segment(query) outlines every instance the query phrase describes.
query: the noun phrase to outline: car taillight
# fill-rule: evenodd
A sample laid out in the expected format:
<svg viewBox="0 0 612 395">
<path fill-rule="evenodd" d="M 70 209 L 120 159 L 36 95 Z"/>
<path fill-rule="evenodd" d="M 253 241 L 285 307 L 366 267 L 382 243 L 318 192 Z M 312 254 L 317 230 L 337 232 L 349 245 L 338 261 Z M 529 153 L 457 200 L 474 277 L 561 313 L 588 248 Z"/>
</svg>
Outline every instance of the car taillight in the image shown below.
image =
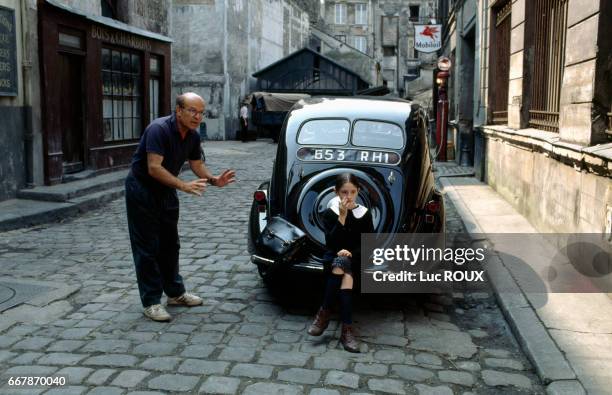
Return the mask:
<svg viewBox="0 0 612 395">
<path fill-rule="evenodd" d="M 438 213 L 440 210 L 440 202 L 438 201 L 432 200 L 428 202 L 425 207 L 426 212 L 431 214 Z"/>
<path fill-rule="evenodd" d="M 265 192 L 259 190 L 254 193 L 254 200 L 258 202 L 258 203 L 262 203 L 265 202 L 266 198 Z"/>
<path fill-rule="evenodd" d="M 440 208 L 440 202 L 435 200 L 430 200 L 425 206 L 425 222 L 430 224 L 435 222 L 435 215 L 439 214 Z"/>
<path fill-rule="evenodd" d="M 261 190 L 257 190 L 254 194 L 254 199 L 257 204 L 257 206 L 258 212 L 262 213 L 266 212 L 266 196 L 265 192 Z"/>
</svg>

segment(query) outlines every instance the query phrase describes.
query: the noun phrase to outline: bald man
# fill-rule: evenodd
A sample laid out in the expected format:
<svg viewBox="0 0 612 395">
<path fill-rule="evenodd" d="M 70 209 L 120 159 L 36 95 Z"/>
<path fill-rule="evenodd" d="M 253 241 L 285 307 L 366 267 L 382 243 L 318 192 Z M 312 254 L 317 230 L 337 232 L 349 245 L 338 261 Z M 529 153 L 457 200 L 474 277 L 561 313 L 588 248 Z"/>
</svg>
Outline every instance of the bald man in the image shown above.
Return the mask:
<svg viewBox="0 0 612 395">
<path fill-rule="evenodd" d="M 133 158 L 130 172 L 126 180 L 126 203 L 129 232 L 140 296 L 144 310 L 144 315 L 155 321 L 170 321 L 172 317 L 161 304 L 162 293 L 167 294 L 167 305 L 197 306 L 202 304 L 202 298 L 185 291 L 183 280 L 179 272 L 179 250 L 180 246 L 177 226 L 179 215 L 179 203 L 176 190 L 200 197 L 205 190 L 207 183 L 217 187 L 222 187 L 235 181 L 235 172 L 227 169 L 217 176 L 212 175 L 204 164 L 199 135 L 197 131 L 204 115 L 205 101 L 196 93 L 185 93 L 177 96 L 175 111 L 172 115 L 156 119 L 145 129 Z M 181 180 L 178 176 L 181 169 L 187 159 L 191 169 L 198 179 L 188 182 Z"/>
</svg>

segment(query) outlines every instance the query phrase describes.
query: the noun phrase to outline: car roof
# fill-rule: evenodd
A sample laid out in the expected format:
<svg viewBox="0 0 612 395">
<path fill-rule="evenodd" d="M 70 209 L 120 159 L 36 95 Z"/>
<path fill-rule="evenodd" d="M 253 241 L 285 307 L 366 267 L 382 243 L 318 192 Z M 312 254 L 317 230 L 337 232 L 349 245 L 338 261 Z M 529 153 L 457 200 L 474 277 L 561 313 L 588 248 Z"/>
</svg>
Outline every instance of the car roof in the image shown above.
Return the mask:
<svg viewBox="0 0 612 395">
<path fill-rule="evenodd" d="M 291 117 L 300 123 L 308 119 L 319 118 L 346 118 L 350 120 L 359 119 L 371 119 L 389 121 L 403 126 L 413 110 L 413 103 L 405 100 L 375 97 L 314 97 L 303 99 L 296 103 L 291 111 Z"/>
</svg>

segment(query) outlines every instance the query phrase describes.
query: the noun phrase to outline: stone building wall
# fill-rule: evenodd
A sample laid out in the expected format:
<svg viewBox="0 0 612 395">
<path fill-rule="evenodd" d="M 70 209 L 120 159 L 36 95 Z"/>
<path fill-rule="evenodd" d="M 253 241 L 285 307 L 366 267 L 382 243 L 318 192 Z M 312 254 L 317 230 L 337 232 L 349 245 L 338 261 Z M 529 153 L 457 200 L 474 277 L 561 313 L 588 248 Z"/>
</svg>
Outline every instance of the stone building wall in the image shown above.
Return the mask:
<svg viewBox="0 0 612 395">
<path fill-rule="evenodd" d="M 311 27 L 311 34 L 317 41 L 321 54 L 330 58 L 359 75 L 364 80 L 373 86 L 377 86 L 382 85 L 382 75 L 377 69 L 376 65 L 377 63 L 375 59 L 326 33 L 315 27 Z"/>
<path fill-rule="evenodd" d="M 82 11 L 86 14 L 90 15 L 101 16 L 102 14 L 102 10 L 100 1 L 82 0 L 57 0 L 57 2 L 68 6 L 73 9 Z"/>
<path fill-rule="evenodd" d="M 40 103 L 40 85 L 39 81 L 37 20 L 36 0 L 0 0 L 0 6 L 14 10 L 16 41 L 17 96 L 0 96 L 0 164 L 0 201 L 15 197 L 18 190 L 29 184 L 43 184 L 43 171 L 42 162 L 33 155 L 42 155 L 42 135 Z"/>
<path fill-rule="evenodd" d="M 611 112 L 612 102 L 612 51 L 608 25 L 604 21 L 609 20 L 612 9 L 610 2 L 569 0 L 565 61 L 561 91 L 561 101 L 558 133 L 527 128 L 531 83 L 534 61 L 531 48 L 525 39 L 534 33 L 528 20 L 533 4 L 526 0 L 515 0 L 512 5 L 512 26 L 509 84 L 509 121 L 507 126 L 482 126 L 486 144 L 485 180 L 543 232 L 575 232 L 612 233 L 612 145 L 606 135 L 607 112 Z"/>
<path fill-rule="evenodd" d="M 608 126 L 606 114 L 612 111 L 612 37 L 610 27 L 610 21 L 612 17 L 612 5 L 610 1 L 599 1 L 574 0 L 569 3 L 567 39 L 559 121 L 560 135 L 563 140 L 584 145 L 592 145 L 608 141 L 605 131 Z"/>
<path fill-rule="evenodd" d="M 146 30 L 168 36 L 170 32 L 170 20 L 172 0 L 119 0 L 117 7 L 118 19 L 127 24 Z"/>
<path fill-rule="evenodd" d="M 174 39 L 173 47 L 173 94 L 191 90 L 201 95 L 207 101 L 206 128 L 206 138 L 218 140 L 235 138 L 239 126 L 238 115 L 240 101 L 255 87 L 255 80 L 251 75 L 256 71 L 307 45 L 309 30 L 309 16 L 293 3 L 285 0 L 250 0 L 206 1 L 174 0 L 171 19 L 172 25 L 170 36 Z"/>
<path fill-rule="evenodd" d="M 320 28 L 332 36 L 346 37 L 346 43 L 350 46 L 354 46 L 354 36 L 366 36 L 368 41 L 366 53 L 380 64 L 380 79 L 385 81 L 388 87 L 393 91 L 405 96 L 415 96 L 431 90 L 433 81 L 432 72 L 437 57 L 436 53 L 426 54 L 414 51 L 414 22 L 410 17 L 410 6 L 419 6 L 419 18 L 416 23 L 429 23 L 436 15 L 437 7 L 436 2 L 423 0 L 410 2 L 399 0 L 371 0 L 367 2 L 368 12 L 367 25 L 355 25 L 355 3 L 367 3 L 363 0 L 339 0 L 337 1 L 326 1 L 321 14 L 324 24 Z M 335 7 L 338 3 L 347 5 L 347 19 L 345 24 L 335 24 Z M 413 80 L 404 79 L 419 69 L 420 77 Z"/>
<path fill-rule="evenodd" d="M 373 15 L 372 11 L 376 6 L 376 0 L 372 1 L 358 0 L 343 0 L 339 1 L 326 1 L 324 4 L 322 17 L 325 24 L 319 28 L 338 38 L 346 44 L 354 48 L 355 46 L 355 37 L 366 37 L 367 43 L 365 53 L 371 56 L 375 53 L 374 40 L 375 37 Z M 346 8 L 346 19 L 343 24 L 335 24 L 335 4 L 343 4 Z M 365 24 L 357 23 L 355 6 L 358 4 L 366 4 L 367 8 L 367 16 Z"/>
<path fill-rule="evenodd" d="M 206 116 L 207 131 L 220 129 L 224 131 L 223 108 L 224 87 L 226 81 L 224 73 L 225 67 L 225 9 L 222 2 L 211 2 L 207 4 L 190 5 L 183 2 L 175 2 L 172 8 L 172 17 L 171 36 L 174 41 L 172 47 L 172 83 L 173 97 L 182 92 L 193 91 L 202 96 L 207 101 Z"/>
<path fill-rule="evenodd" d="M 414 28 L 414 23 L 429 23 L 436 17 L 437 9 L 435 2 L 427 1 L 408 2 L 399 0 L 379 0 L 374 19 L 374 31 L 383 33 L 377 35 L 375 57 L 382 59 L 383 74 L 391 84 L 394 89 L 408 96 L 413 96 L 432 88 L 433 80 L 432 73 L 437 57 L 437 53 L 422 53 L 414 50 L 415 35 Z M 393 45 L 393 39 L 388 40 L 386 35 L 397 36 L 395 54 L 393 55 L 382 47 Z M 405 81 L 404 76 L 408 76 L 414 68 L 420 69 L 420 77 L 411 81 Z M 419 16 L 416 22 L 411 20 L 410 6 L 419 6 Z M 395 34 L 391 33 L 396 30 Z"/>
<path fill-rule="evenodd" d="M 3 26 L 11 26 L 10 30 L 15 31 L 16 50 L 15 57 L 16 61 L 13 66 L 7 57 L 2 56 L 3 70 L 17 68 L 17 96 L 0 96 L 0 134 L 0 201 L 15 196 L 17 189 L 23 186 L 25 165 L 23 132 L 24 120 L 23 114 L 24 108 L 23 74 L 20 66 L 23 56 L 23 42 L 21 18 L 22 10 L 18 0 L 0 0 L 0 6 L 13 10 L 15 18 L 14 22 L 9 20 L 3 21 Z"/>
</svg>

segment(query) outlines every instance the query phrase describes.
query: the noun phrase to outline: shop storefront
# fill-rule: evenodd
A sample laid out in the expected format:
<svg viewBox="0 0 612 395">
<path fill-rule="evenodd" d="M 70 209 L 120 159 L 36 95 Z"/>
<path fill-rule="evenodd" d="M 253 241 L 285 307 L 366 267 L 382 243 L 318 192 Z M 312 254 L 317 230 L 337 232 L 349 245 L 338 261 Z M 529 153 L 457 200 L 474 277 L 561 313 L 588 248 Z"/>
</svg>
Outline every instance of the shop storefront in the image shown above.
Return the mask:
<svg viewBox="0 0 612 395">
<path fill-rule="evenodd" d="M 88 15 L 50 0 L 39 3 L 39 38 L 42 96 L 41 100 L 43 129 L 45 184 L 58 184 L 69 174 L 85 171 L 99 173 L 126 167 L 129 163 L 142 132 L 151 119 L 170 113 L 171 55 L 171 38 L 133 27 L 109 18 Z"/>
</svg>

